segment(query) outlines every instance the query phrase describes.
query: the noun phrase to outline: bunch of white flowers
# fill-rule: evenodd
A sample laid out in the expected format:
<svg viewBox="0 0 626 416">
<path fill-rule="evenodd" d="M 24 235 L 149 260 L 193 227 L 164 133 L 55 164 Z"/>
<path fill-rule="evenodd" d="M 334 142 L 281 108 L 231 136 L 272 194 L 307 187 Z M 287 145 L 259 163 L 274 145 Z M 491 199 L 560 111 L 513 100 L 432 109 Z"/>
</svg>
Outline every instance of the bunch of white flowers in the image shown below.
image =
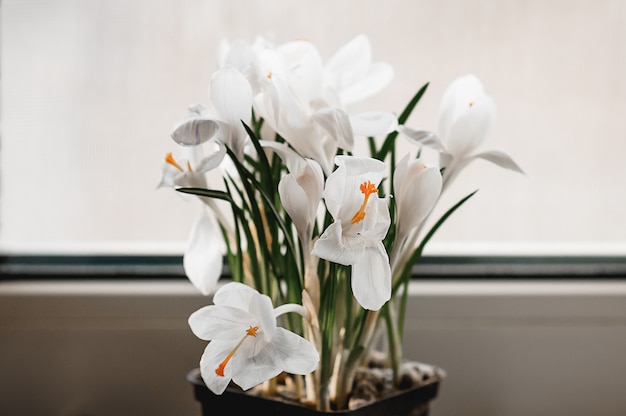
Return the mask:
<svg viewBox="0 0 626 416">
<path fill-rule="evenodd" d="M 300 40 L 276 46 L 260 38 L 252 44 L 225 42 L 220 50 L 219 67 L 211 77 L 207 104 L 190 107 L 189 118 L 176 126 L 171 135 L 182 151 L 179 157 L 167 154 L 160 184 L 197 197 L 204 208 L 193 229 L 184 257 L 184 269 L 191 282 L 204 294 L 214 294 L 213 303 L 192 314 L 188 322 L 196 336 L 209 341 L 200 363 L 202 378 L 213 392 L 220 395 L 232 381 L 245 390 L 265 382 L 269 389 L 282 372 L 295 377 L 301 402 L 315 403 L 318 409 L 345 408 L 356 369 L 382 343 L 398 379 L 402 350 L 403 314 L 411 268 L 421 255 L 425 244 L 448 216 L 474 194 L 469 194 L 448 210 L 429 230 L 422 229 L 444 190 L 466 165 L 477 157 L 522 172 L 510 157 L 499 151 L 476 152 L 491 125 L 494 104 L 474 75 L 465 75 L 452 82 L 442 99 L 439 132 L 420 131 L 404 124 L 428 87 L 424 84 L 400 115 L 380 111 L 352 114 L 349 106 L 382 90 L 393 78 L 392 66 L 372 60 L 368 39 L 361 34 L 342 47 L 325 63 L 311 42 Z M 225 257 L 233 282 L 217 287 Z M 371 154 L 364 156 L 352 154 L 358 140 L 366 141 Z M 438 160 L 428 161 L 420 157 L 423 145 L 440 154 Z M 400 156 L 396 141 L 401 134 L 410 150 Z M 207 175 L 223 179 L 219 186 L 209 188 Z M 376 343 L 381 335 L 386 342 Z"/>
</svg>

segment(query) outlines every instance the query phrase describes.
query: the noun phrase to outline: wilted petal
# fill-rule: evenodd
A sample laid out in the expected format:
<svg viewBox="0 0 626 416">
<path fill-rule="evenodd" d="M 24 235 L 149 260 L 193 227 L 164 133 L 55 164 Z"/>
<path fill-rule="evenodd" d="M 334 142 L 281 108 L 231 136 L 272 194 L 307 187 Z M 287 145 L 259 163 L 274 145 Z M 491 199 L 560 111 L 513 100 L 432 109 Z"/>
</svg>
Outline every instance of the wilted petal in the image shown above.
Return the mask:
<svg viewBox="0 0 626 416">
<path fill-rule="evenodd" d="M 508 155 L 501 151 L 493 150 L 491 151 L 487 151 L 474 155 L 475 158 L 480 158 L 486 160 L 495 164 L 500 167 L 521 173 L 525 173 L 514 160 Z"/>
<path fill-rule="evenodd" d="M 202 294 L 209 295 L 215 288 L 222 271 L 222 267 L 224 250 L 224 244 L 221 233 L 214 219 L 203 212 L 193 227 L 192 231 L 183 259 L 183 264 L 186 275 L 194 286 L 200 290 Z"/>
</svg>

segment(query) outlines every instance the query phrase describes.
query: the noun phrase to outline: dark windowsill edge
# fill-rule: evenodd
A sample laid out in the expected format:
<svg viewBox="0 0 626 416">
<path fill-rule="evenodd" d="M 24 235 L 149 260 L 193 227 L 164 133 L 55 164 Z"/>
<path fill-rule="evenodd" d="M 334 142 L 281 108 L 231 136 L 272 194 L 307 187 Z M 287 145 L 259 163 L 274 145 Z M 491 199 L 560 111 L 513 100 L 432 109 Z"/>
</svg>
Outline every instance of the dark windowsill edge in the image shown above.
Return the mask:
<svg viewBox="0 0 626 416">
<path fill-rule="evenodd" d="M 420 279 L 448 279 L 469 278 L 492 279 L 528 279 L 539 278 L 562 279 L 587 279 L 591 278 L 622 279 L 626 277 L 626 257 L 618 256 L 425 256 L 414 268 L 414 277 Z M 32 280 L 69 279 L 83 280 L 96 279 L 185 279 L 182 256 L 116 255 L 11 255 L 0 257 L 0 280 Z M 224 277 L 228 278 L 228 268 L 224 267 Z"/>
</svg>

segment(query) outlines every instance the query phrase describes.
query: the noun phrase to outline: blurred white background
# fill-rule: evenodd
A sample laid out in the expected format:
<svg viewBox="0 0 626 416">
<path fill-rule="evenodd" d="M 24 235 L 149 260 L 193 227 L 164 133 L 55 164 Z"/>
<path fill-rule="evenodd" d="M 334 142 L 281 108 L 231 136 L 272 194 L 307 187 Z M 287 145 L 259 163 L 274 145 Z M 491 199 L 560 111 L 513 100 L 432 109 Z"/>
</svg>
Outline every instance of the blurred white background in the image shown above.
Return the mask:
<svg viewBox="0 0 626 416">
<path fill-rule="evenodd" d="M 164 155 L 175 148 L 168 133 L 185 116 L 189 104 L 205 103 L 209 77 L 215 68 L 217 47 L 221 38 L 251 40 L 259 34 L 277 43 L 303 38 L 315 42 L 324 58 L 361 32 L 369 35 L 375 60 L 387 61 L 395 68 L 395 78 L 387 89 L 361 106 L 366 109 L 400 112 L 412 95 L 427 81 L 431 86 L 408 124 L 415 128 L 436 130 L 439 104 L 445 87 L 456 77 L 470 72 L 477 75 L 497 104 L 498 119 L 482 149 L 504 149 L 528 173 L 525 177 L 484 162 L 475 162 L 455 184 L 442 209 L 477 188 L 479 193 L 447 222 L 433 241 L 431 253 L 625 253 L 626 164 L 622 161 L 626 152 L 626 2 L 619 0 L 450 0 L 441 2 L 352 0 L 285 1 L 55 0 L 3 0 L 1 7 L 1 47 L 0 248 L 6 252 L 181 252 L 199 206 L 187 203 L 170 189 L 156 189 Z"/>
</svg>

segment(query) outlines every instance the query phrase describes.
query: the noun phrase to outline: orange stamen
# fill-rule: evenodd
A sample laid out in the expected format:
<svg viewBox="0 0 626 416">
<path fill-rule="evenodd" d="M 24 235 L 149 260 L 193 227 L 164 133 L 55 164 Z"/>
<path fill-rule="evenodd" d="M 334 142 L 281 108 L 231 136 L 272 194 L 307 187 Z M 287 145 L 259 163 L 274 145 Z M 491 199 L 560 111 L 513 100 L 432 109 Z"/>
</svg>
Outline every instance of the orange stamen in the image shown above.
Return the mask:
<svg viewBox="0 0 626 416">
<path fill-rule="evenodd" d="M 355 224 L 361 221 L 365 218 L 365 208 L 369 199 L 370 195 L 379 192 L 375 185 L 369 181 L 363 182 L 360 186 L 360 190 L 364 195 L 364 200 L 358 211 L 354 215 L 350 223 Z"/>
<path fill-rule="evenodd" d="M 256 334 L 259 328 L 258 326 L 250 326 L 246 332 L 246 333 L 234 348 L 218 366 L 215 370 L 216 375 L 224 377 L 224 371 L 225 367 L 229 361 L 242 344 L 245 339 L 249 336 L 253 336 L 256 337 Z"/>
<path fill-rule="evenodd" d="M 165 162 L 173 166 L 182 172 L 183 170 L 173 157 L 171 152 L 170 152 L 168 153 L 167 153 L 165 158 Z"/>
</svg>

